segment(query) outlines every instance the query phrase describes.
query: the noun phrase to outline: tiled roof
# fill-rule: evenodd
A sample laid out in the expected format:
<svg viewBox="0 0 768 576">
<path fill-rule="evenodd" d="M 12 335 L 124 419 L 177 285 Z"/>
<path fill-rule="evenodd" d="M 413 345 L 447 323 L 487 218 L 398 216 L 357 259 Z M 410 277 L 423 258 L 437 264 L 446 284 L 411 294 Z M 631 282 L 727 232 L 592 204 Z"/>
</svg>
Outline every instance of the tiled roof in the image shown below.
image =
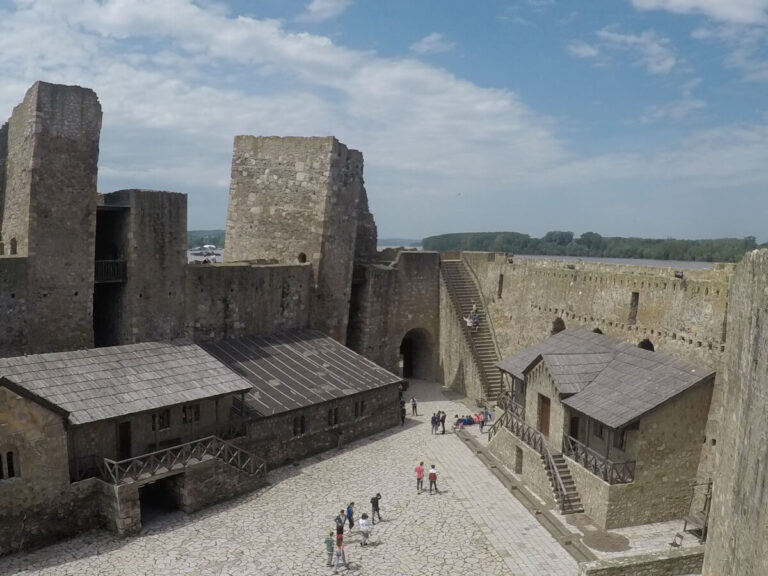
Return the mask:
<svg viewBox="0 0 768 576">
<path fill-rule="evenodd" d="M 263 416 L 270 415 L 346 396 L 400 382 L 402 378 L 391 373 L 319 332 L 307 330 L 275 333 L 266 337 L 246 337 L 200 343 L 208 352 L 252 384 L 253 390 L 245 396 L 248 407 Z"/>
<path fill-rule="evenodd" d="M 622 427 L 696 384 L 713 376 L 714 372 L 710 368 L 639 348 L 631 344 L 583 329 L 568 329 L 497 363 L 500 369 L 524 380 L 528 371 L 540 361 L 544 362 L 552 375 L 559 392 L 564 395 L 573 394 L 562 400 L 564 404 L 613 428 Z"/>
<path fill-rule="evenodd" d="M 76 425 L 157 409 L 161 407 L 237 392 L 249 390 L 251 385 L 194 344 L 178 343 L 146 342 L 138 344 L 0 359 L 0 378 L 5 378 L 18 388 L 67 413 L 71 424 Z"/>
</svg>

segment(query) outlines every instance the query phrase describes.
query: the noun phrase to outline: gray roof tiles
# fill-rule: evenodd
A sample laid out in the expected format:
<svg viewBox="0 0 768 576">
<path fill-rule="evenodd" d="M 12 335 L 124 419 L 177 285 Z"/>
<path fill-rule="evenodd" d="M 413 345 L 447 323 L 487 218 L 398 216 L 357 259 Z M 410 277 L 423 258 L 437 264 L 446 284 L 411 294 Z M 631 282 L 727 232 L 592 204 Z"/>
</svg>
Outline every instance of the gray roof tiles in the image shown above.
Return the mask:
<svg viewBox="0 0 768 576">
<path fill-rule="evenodd" d="M 75 425 L 156 409 L 161 407 L 250 389 L 250 383 L 232 372 L 196 345 L 187 343 L 148 342 L 123 346 L 0 359 L 0 375 L 15 385 L 57 406 L 68 413 L 69 421 Z"/>
<path fill-rule="evenodd" d="M 328 337 L 317 331 L 304 330 L 300 331 L 278 333 L 264 337 L 247 337 L 201 343 L 203 348 L 253 385 L 253 389 L 246 397 L 246 404 L 256 413 L 266 416 L 346 396 L 400 382 L 401 378 L 387 371 Z"/>
<path fill-rule="evenodd" d="M 568 329 L 497 363 L 500 369 L 524 380 L 527 372 L 541 360 L 545 363 L 559 392 L 564 395 L 573 394 L 562 400 L 564 404 L 613 428 L 622 427 L 691 387 L 713 376 L 714 370 L 659 353 L 645 350 L 628 343 L 582 329 Z"/>
</svg>

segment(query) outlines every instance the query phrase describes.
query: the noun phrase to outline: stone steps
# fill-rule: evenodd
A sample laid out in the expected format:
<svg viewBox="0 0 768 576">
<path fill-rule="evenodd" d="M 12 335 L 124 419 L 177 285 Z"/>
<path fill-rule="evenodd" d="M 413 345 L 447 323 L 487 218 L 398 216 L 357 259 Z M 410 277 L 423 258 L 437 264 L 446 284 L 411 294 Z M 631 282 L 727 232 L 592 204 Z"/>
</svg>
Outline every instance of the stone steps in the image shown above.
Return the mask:
<svg viewBox="0 0 768 576">
<path fill-rule="evenodd" d="M 560 511 L 563 515 L 583 512 L 583 507 L 576 486 L 564 457 L 562 454 L 552 454 L 552 459 L 562 482 L 565 493 L 560 497 L 555 489 L 556 481 L 554 473 L 546 459 L 542 454 L 542 463 L 544 466 L 553 491 L 554 496 Z"/>
</svg>

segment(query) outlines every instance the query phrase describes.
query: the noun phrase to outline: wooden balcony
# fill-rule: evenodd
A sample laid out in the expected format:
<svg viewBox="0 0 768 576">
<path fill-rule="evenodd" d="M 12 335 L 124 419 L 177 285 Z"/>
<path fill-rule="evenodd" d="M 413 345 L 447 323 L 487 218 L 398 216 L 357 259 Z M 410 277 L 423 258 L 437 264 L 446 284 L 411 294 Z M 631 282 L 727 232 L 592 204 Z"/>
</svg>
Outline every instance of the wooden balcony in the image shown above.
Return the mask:
<svg viewBox="0 0 768 576">
<path fill-rule="evenodd" d="M 614 462 L 571 437 L 566 435 L 563 439 L 563 453 L 589 471 L 609 484 L 626 484 L 634 481 L 636 461 Z"/>
<path fill-rule="evenodd" d="M 179 471 L 212 459 L 217 459 L 251 476 L 256 475 L 262 476 L 266 474 L 266 463 L 251 453 L 214 435 L 201 439 L 119 461 L 115 461 L 107 458 L 89 457 L 80 459 L 72 471 L 73 481 L 91 476 L 95 476 L 108 483 L 118 485 L 141 481 Z"/>
<path fill-rule="evenodd" d="M 127 268 L 125 260 L 95 260 L 95 272 L 94 281 L 96 284 L 105 283 L 122 283 L 126 281 L 127 275 Z"/>
</svg>

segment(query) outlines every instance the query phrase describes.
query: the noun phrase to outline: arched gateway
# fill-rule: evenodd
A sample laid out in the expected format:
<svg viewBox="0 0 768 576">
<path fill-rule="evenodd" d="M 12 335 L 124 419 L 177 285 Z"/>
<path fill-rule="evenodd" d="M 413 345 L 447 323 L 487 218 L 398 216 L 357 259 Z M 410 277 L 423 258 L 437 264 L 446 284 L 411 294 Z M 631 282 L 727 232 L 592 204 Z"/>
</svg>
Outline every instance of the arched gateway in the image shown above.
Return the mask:
<svg viewBox="0 0 768 576">
<path fill-rule="evenodd" d="M 433 379 L 434 375 L 434 345 L 432 336 L 427 330 L 420 328 L 416 328 L 407 332 L 401 341 L 400 350 L 400 359 L 401 375 L 405 378 L 412 378 L 428 380 Z"/>
</svg>

